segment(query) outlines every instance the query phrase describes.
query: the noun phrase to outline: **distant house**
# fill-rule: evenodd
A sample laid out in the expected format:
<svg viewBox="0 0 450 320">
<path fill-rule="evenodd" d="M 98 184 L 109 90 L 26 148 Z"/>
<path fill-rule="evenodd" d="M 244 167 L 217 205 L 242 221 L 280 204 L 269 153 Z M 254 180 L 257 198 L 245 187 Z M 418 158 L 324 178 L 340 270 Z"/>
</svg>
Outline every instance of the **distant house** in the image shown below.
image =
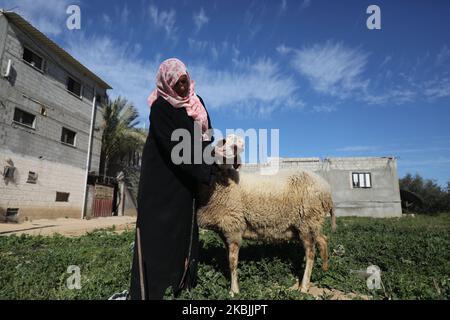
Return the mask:
<svg viewBox="0 0 450 320">
<path fill-rule="evenodd" d="M 102 113 L 101 104 L 106 98 L 107 90 L 111 88 L 108 84 L 84 66 L 68 53 L 16 13 L 0 11 L 0 171 L 0 218 L 27 219 L 68 217 L 81 218 L 85 195 L 87 170 L 98 175 L 102 134 L 101 127 Z M 87 168 L 90 137 L 92 137 L 90 162 Z M 93 110 L 95 110 L 93 130 L 91 124 Z"/>
<path fill-rule="evenodd" d="M 279 159 L 278 163 L 280 170 L 293 169 L 302 169 L 314 171 L 322 176 L 330 183 L 332 190 L 332 194 L 335 205 L 336 216 L 386 217 L 402 217 L 402 211 L 396 158 L 390 157 L 376 157 L 354 158 L 329 158 L 322 160 L 318 158 L 303 158 Z M 251 172 L 258 172 L 262 167 L 255 165 L 245 165 L 242 169 Z"/>
</svg>

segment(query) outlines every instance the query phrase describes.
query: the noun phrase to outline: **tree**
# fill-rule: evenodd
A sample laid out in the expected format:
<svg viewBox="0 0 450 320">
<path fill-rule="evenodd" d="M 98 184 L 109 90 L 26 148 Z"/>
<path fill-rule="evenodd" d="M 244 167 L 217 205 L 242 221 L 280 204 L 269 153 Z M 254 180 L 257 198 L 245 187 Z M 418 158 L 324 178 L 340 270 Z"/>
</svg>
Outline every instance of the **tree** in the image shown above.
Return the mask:
<svg viewBox="0 0 450 320">
<path fill-rule="evenodd" d="M 450 182 L 449 182 L 446 190 L 434 181 L 430 179 L 424 179 L 417 173 L 414 177 L 409 172 L 406 176 L 399 181 L 401 189 L 409 191 L 417 195 L 423 199 L 423 207 L 415 209 L 420 213 L 431 214 L 442 212 L 450 212 L 450 208 L 449 193 Z"/>
<path fill-rule="evenodd" d="M 135 127 L 139 124 L 138 117 L 139 115 L 137 109 L 124 98 L 119 97 L 113 101 L 108 100 L 105 106 L 103 120 L 104 118 L 101 155 L 100 160 L 100 172 L 105 176 L 115 176 L 118 172 L 123 170 L 126 165 L 126 160 L 124 163 L 124 159 L 128 158 L 136 152 L 141 153 L 147 136 L 146 131 Z"/>
</svg>

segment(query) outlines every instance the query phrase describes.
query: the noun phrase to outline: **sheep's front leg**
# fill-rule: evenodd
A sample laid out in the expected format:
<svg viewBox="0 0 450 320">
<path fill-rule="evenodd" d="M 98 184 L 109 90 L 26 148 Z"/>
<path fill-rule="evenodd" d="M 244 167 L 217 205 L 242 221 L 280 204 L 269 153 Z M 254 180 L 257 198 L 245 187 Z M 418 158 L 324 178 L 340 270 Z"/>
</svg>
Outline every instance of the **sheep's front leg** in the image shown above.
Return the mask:
<svg viewBox="0 0 450 320">
<path fill-rule="evenodd" d="M 239 244 L 234 242 L 233 242 L 228 245 L 229 261 L 229 265 L 231 276 L 231 289 L 230 293 L 233 298 L 235 294 L 239 294 L 239 288 L 237 270 L 238 261 L 239 253 Z"/>
<path fill-rule="evenodd" d="M 314 241 L 309 236 L 307 239 L 303 239 L 304 248 L 305 248 L 306 263 L 304 272 L 301 285 L 300 290 L 303 293 L 307 293 L 309 289 L 311 275 L 314 262 L 315 255 L 314 248 Z"/>
</svg>

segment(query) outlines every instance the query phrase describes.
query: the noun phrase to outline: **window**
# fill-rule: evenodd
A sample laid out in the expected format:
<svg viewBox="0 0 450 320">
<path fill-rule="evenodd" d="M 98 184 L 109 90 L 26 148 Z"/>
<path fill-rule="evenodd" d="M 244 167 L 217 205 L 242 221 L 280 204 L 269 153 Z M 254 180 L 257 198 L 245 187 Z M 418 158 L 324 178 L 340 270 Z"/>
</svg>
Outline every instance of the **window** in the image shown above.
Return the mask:
<svg viewBox="0 0 450 320">
<path fill-rule="evenodd" d="M 352 176 L 352 182 L 353 188 L 372 188 L 372 184 L 371 173 L 353 173 Z"/>
<path fill-rule="evenodd" d="M 24 48 L 23 53 L 23 60 L 35 68 L 40 70 L 43 71 L 44 67 L 44 62 L 43 58 L 36 54 L 34 52 L 27 48 Z"/>
<path fill-rule="evenodd" d="M 75 146 L 76 138 L 76 132 L 74 132 L 66 128 L 62 128 L 62 131 L 61 142 L 74 146 Z"/>
<path fill-rule="evenodd" d="M 68 77 L 67 86 L 67 90 L 71 92 L 79 97 L 81 97 L 81 93 L 82 87 L 80 83 L 74 79 L 70 77 Z"/>
<path fill-rule="evenodd" d="M 36 54 L 34 52 L 27 48 L 24 48 L 23 53 L 23 60 L 25 61 L 32 66 L 40 70 L 43 70 L 44 62 L 43 58 Z"/>
<path fill-rule="evenodd" d="M 17 208 L 7 208 L 6 215 L 6 217 L 10 217 L 17 216 L 19 212 L 19 209 Z"/>
<path fill-rule="evenodd" d="M 4 179 L 9 179 L 14 180 L 14 177 L 16 169 L 14 166 L 5 166 L 4 168 L 3 175 Z"/>
<path fill-rule="evenodd" d="M 35 172 L 31 172 L 31 170 L 28 175 L 28 178 L 27 183 L 32 184 L 36 184 L 37 182 L 38 176 Z"/>
<path fill-rule="evenodd" d="M 97 94 L 96 97 L 96 102 L 98 105 L 102 105 L 103 101 L 102 96 L 99 94 Z"/>
<path fill-rule="evenodd" d="M 56 202 L 69 202 L 69 199 L 70 193 L 57 192 L 56 195 Z"/>
<path fill-rule="evenodd" d="M 35 122 L 35 117 L 33 114 L 29 113 L 17 108 L 15 108 L 14 115 L 14 122 L 19 123 L 26 126 L 33 128 L 34 128 Z"/>
</svg>

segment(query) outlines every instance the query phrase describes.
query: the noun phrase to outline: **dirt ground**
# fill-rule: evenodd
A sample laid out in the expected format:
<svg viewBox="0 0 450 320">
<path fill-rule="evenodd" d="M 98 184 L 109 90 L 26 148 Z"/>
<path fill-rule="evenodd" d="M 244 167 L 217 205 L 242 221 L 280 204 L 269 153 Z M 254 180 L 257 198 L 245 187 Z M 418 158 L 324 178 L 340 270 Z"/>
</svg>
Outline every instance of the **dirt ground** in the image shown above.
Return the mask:
<svg viewBox="0 0 450 320">
<path fill-rule="evenodd" d="M 132 229 L 135 227 L 136 217 L 131 217 L 126 216 L 122 217 L 118 217 L 98 218 L 89 220 L 73 219 L 56 219 L 46 220 L 48 219 L 30 221 L 18 224 L 10 223 L 0 223 L 0 236 L 5 236 L 26 234 L 35 236 L 38 235 L 49 236 L 55 234 L 59 234 L 65 236 L 80 236 L 97 229 L 104 229 L 114 227 L 117 232 L 122 232 L 126 230 Z"/>
<path fill-rule="evenodd" d="M 307 293 L 312 296 L 317 300 L 369 300 L 372 298 L 368 296 L 356 293 L 346 293 L 339 290 L 334 289 L 320 288 L 315 284 L 311 282 L 309 289 Z M 299 290 L 299 281 L 297 278 L 297 283 L 289 289 L 291 290 Z"/>
<path fill-rule="evenodd" d="M 312 284 L 307 293 L 313 296 L 318 300 L 324 299 L 335 300 L 370 300 L 370 296 L 362 295 L 354 293 L 345 293 L 341 291 L 334 289 L 328 289 L 320 288 Z"/>
</svg>

